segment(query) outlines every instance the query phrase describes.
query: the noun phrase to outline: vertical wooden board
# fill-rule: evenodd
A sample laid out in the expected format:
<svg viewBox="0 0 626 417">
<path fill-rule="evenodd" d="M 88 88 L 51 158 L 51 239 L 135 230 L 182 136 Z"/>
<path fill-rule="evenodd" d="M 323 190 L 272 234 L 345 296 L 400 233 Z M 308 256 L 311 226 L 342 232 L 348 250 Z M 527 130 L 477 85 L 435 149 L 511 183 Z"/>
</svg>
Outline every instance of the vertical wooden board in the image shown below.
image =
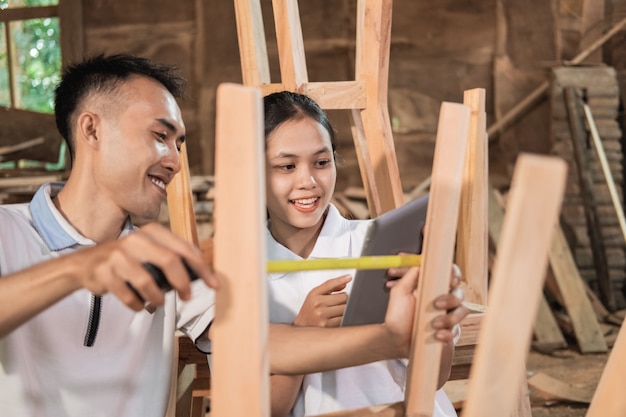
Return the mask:
<svg viewBox="0 0 626 417">
<path fill-rule="evenodd" d="M 306 63 L 302 32 L 298 5 L 297 0 L 272 0 L 273 7 L 281 76 L 281 81 L 285 89 L 291 91 L 299 91 L 299 88 L 308 82 Z"/>
<path fill-rule="evenodd" d="M 222 417 L 269 416 L 269 365 L 267 353 L 268 316 L 265 277 L 265 266 L 266 260 L 264 226 L 265 222 L 265 182 L 262 96 L 259 89 L 232 84 L 223 84 L 218 87 L 217 100 L 216 145 L 215 230 L 214 269 L 221 286 L 216 293 L 216 316 L 212 326 L 213 362 L 213 387 L 212 414 Z"/>
<path fill-rule="evenodd" d="M 413 337 L 409 360 L 409 376 L 407 381 L 406 408 L 406 416 L 432 416 L 437 382 L 439 373 L 442 343 L 433 339 L 432 320 L 442 313 L 434 308 L 433 301 L 437 296 L 448 292 L 455 244 L 456 227 L 459 214 L 459 205 L 461 194 L 461 187 L 471 108 L 461 104 L 444 102 L 441 107 L 434 154 L 429 201 L 426 221 L 422 263 L 420 267 L 420 276 L 417 293 L 417 305 L 414 322 Z"/>
<path fill-rule="evenodd" d="M 525 362 L 531 338 L 532 327 L 539 301 L 547 264 L 548 254 L 552 233 L 557 222 L 565 184 L 566 164 L 559 158 L 526 154 L 520 154 L 516 164 L 500 239 L 490 285 L 489 308 L 483 319 L 470 377 L 467 400 L 461 417 L 499 417 L 511 415 L 519 399 L 521 377 L 525 370 Z"/>
<path fill-rule="evenodd" d="M 246 85 L 256 86 L 270 83 L 270 75 L 265 33 L 264 28 L 260 0 L 234 0 L 237 27 L 238 41 L 242 71 L 243 83 Z"/>
<path fill-rule="evenodd" d="M 626 413 L 626 396 L 623 391 L 623 383 L 626 372 L 626 325 L 622 324 L 617 338 L 607 362 L 588 409 L 585 417 L 623 417 Z"/>
<path fill-rule="evenodd" d="M 368 151 L 366 135 L 364 129 L 361 111 L 354 109 L 351 112 L 351 127 L 353 139 L 361 177 L 366 194 L 366 198 L 371 219 L 384 211 L 381 205 L 381 201 L 374 173 L 374 168 Z"/>
<path fill-rule="evenodd" d="M 355 80 L 364 82 L 366 86 L 366 108 L 360 111 L 364 129 L 367 134 L 367 142 L 368 152 L 377 186 L 380 211 L 376 212 L 376 216 L 402 205 L 404 201 L 388 109 L 388 82 L 392 8 L 392 0 L 359 0 L 357 6 L 357 38 L 355 70 Z"/>
<path fill-rule="evenodd" d="M 601 352 L 606 352 L 608 348 L 592 306 L 585 289 L 582 278 L 577 268 L 562 229 L 558 227 L 555 231 L 550 248 L 549 254 L 550 264 L 559 288 L 567 312 L 571 319 L 578 344 L 582 353 Z"/>
<path fill-rule="evenodd" d="M 465 297 L 467 301 L 483 305 L 487 304 L 488 250 L 488 200 L 487 196 L 488 168 L 488 146 L 486 132 L 485 90 L 478 88 L 464 91 L 464 104 L 470 107 L 472 112 L 470 122 L 461 197 L 457 235 L 456 262 L 459 266 L 463 274 L 463 280 L 466 284 Z"/>
<path fill-rule="evenodd" d="M 181 168 L 179 172 L 168 186 L 167 191 L 167 196 L 170 226 L 173 233 L 186 240 L 193 243 L 197 246 L 199 243 L 198 239 L 194 205 L 192 192 L 190 184 L 190 175 L 186 144 L 183 142 L 179 156 Z"/>
</svg>

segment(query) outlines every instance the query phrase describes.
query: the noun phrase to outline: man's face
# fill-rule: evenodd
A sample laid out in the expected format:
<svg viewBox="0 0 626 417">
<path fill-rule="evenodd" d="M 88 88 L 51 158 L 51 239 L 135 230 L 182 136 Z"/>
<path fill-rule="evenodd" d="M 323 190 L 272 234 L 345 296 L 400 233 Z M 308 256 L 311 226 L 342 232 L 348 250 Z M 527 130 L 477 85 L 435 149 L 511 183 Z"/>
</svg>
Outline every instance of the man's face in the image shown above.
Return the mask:
<svg viewBox="0 0 626 417">
<path fill-rule="evenodd" d="M 93 169 L 98 191 L 105 194 L 122 211 L 138 218 L 155 220 L 158 215 L 161 205 L 167 195 L 166 187 L 180 168 L 179 151 L 185 136 L 185 129 L 180 110 L 173 96 L 159 83 L 147 77 L 134 77 L 120 87 L 122 96 L 120 109 L 114 109 L 104 112 L 99 151 Z"/>
</svg>

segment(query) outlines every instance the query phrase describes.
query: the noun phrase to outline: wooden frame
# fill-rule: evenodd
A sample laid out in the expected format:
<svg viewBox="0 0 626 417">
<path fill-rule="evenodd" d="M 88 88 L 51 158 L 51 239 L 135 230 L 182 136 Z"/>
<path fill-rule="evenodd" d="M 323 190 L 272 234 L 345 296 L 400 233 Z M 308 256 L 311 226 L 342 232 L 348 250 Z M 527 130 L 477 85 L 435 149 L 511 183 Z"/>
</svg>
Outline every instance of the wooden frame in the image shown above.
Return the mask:
<svg viewBox="0 0 626 417">
<path fill-rule="evenodd" d="M 271 83 L 266 43 L 260 4 L 260 0 L 234 0 L 243 78 L 244 85 L 258 86 L 265 94 L 285 90 L 297 92 L 310 96 L 324 109 L 350 109 L 353 120 L 353 135 L 363 183 L 371 216 L 375 217 L 404 203 L 387 104 L 389 53 L 390 45 L 392 0 L 357 0 L 357 27 L 355 80 L 338 82 L 309 82 L 308 77 L 297 0 L 272 0 L 276 30 L 281 76 L 281 83 Z"/>
</svg>

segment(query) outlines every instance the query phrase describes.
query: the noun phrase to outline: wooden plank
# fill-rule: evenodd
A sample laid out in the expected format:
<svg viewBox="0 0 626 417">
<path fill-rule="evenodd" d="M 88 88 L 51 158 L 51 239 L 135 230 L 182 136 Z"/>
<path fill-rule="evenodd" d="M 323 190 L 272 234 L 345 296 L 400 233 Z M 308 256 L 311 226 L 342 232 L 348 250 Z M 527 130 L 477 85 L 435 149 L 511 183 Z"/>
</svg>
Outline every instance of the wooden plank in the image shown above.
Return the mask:
<svg viewBox="0 0 626 417">
<path fill-rule="evenodd" d="M 525 362 L 530 342 L 533 322 L 539 301 L 547 264 L 551 236 L 558 218 L 566 177 L 566 163 L 558 158 L 526 154 L 520 154 L 516 163 L 496 258 L 493 268 L 489 296 L 489 308 L 482 322 L 475 356 L 470 375 L 470 383 L 462 417 L 499 417 L 511 415 L 520 396 L 521 376 L 525 374 Z"/>
<path fill-rule="evenodd" d="M 557 400 L 564 400 L 581 403 L 589 403 L 593 394 L 593 390 L 589 387 L 578 387 L 552 377 L 542 372 L 539 372 L 528 378 L 528 383 L 531 388 L 535 390 L 548 399 Z"/>
<path fill-rule="evenodd" d="M 609 310 L 615 310 L 615 298 L 612 292 L 606 256 L 605 244 L 601 235 L 599 214 L 593 204 L 594 199 L 593 194 L 594 184 L 589 165 L 589 160 L 586 151 L 586 130 L 583 123 L 584 119 L 581 100 L 575 87 L 566 87 L 562 89 L 567 111 L 572 143 L 574 151 L 574 161 L 577 168 L 579 184 L 585 209 L 585 217 L 590 240 L 594 266 L 600 291 L 601 298 Z"/>
<path fill-rule="evenodd" d="M 190 175 L 186 144 L 183 142 L 179 156 L 181 168 L 179 173 L 172 180 L 167 189 L 167 195 L 169 216 L 170 228 L 173 233 L 193 243 L 197 246 L 199 244 L 197 232 L 194 203 L 190 183 Z"/>
<path fill-rule="evenodd" d="M 365 109 L 361 110 L 362 121 L 367 137 L 368 154 L 374 171 L 374 177 L 376 181 L 380 208 L 376 207 L 373 217 L 381 214 L 403 204 L 404 200 L 388 110 L 388 80 L 392 9 L 392 0 L 360 0 L 357 5 L 357 39 L 355 69 L 355 80 L 364 82 L 366 86 L 367 105 Z"/>
<path fill-rule="evenodd" d="M 212 325 L 213 359 L 213 388 L 212 413 L 220 417 L 269 416 L 269 365 L 267 352 L 268 314 L 265 275 L 265 182 L 263 124 L 263 107 L 260 89 L 232 84 L 220 84 L 217 93 L 216 143 L 215 157 L 216 161 L 214 269 L 221 287 L 216 293 L 216 315 Z M 241 196 L 245 196 L 245 204 L 242 204 Z M 240 398 L 245 394 L 245 402 Z M 245 262 L 241 261 L 245 253 Z"/>
<path fill-rule="evenodd" d="M 463 180 L 457 233 L 456 263 L 461 268 L 465 285 L 464 292 L 465 300 L 475 303 L 485 305 L 487 301 L 488 255 L 488 208 L 487 187 L 488 175 L 487 158 L 488 146 L 486 134 L 485 89 L 474 89 L 464 91 L 464 104 L 471 108 L 471 114 L 467 147 L 464 166 Z"/>
<path fill-rule="evenodd" d="M 243 81 L 244 85 L 257 86 L 271 83 L 265 33 L 261 8 L 260 0 L 234 0 L 239 48 L 240 54 Z"/>
<path fill-rule="evenodd" d="M 607 346 L 592 306 L 587 296 L 583 282 L 571 253 L 564 234 L 560 227 L 556 227 L 552 240 L 549 252 L 550 265 L 559 288 L 566 309 L 570 317 L 579 347 L 582 353 L 601 352 L 607 352 Z"/>
<path fill-rule="evenodd" d="M 53 5 L 53 6 L 22 7 L 11 7 L 3 9 L 0 9 L 0 22 L 22 21 L 23 20 L 43 18 L 54 17 L 58 16 L 58 6 Z"/>
<path fill-rule="evenodd" d="M 364 109 L 367 105 L 365 91 L 366 93 L 365 83 L 362 81 L 332 81 L 328 82 L 309 82 L 299 87 L 297 91 L 310 97 L 323 109 L 328 110 L 337 110 Z M 282 83 L 263 84 L 261 88 L 264 95 L 282 91 L 287 89 L 286 85 Z"/>
<path fill-rule="evenodd" d="M 626 327 L 623 323 L 599 381 L 587 412 L 586 417 L 623 417 L 626 409 L 626 396 L 623 391 L 623 382 L 626 371 Z"/>
<path fill-rule="evenodd" d="M 72 63 L 80 61 L 84 57 L 85 49 L 84 23 L 83 4 L 82 0 L 59 0 L 58 13 L 60 28 L 60 39 L 62 62 L 64 67 Z"/>
<path fill-rule="evenodd" d="M 547 305 L 547 301 L 543 295 L 540 301 L 534 326 L 535 342 L 538 348 L 549 349 L 561 345 L 566 346 L 566 342 L 562 333 L 551 310 Z M 504 219 L 504 211 L 493 187 L 489 183 L 489 234 L 495 245 L 497 246 L 500 239 L 501 230 Z"/>
<path fill-rule="evenodd" d="M 272 0 L 278 51 L 281 77 L 281 81 L 286 90 L 293 91 L 299 91 L 300 87 L 308 82 L 308 79 L 300 18 L 297 0 Z"/>
<path fill-rule="evenodd" d="M 535 349 L 544 353 L 548 353 L 558 349 L 567 347 L 567 343 L 562 333 L 547 301 L 545 297 L 541 297 L 537 314 L 534 324 L 534 335 L 536 340 L 532 344 Z"/>
<path fill-rule="evenodd" d="M 436 297 L 449 291 L 449 283 L 455 246 L 456 228 L 458 220 L 464 162 L 466 151 L 471 109 L 463 104 L 443 102 L 441 107 L 435 145 L 429 203 L 426 220 L 422 262 L 420 269 L 420 278 L 417 291 L 417 306 L 415 314 L 412 344 L 409 359 L 409 365 L 405 403 L 407 416 L 432 416 L 443 345 L 433 338 L 432 320 L 440 314 L 432 304 Z"/>
</svg>

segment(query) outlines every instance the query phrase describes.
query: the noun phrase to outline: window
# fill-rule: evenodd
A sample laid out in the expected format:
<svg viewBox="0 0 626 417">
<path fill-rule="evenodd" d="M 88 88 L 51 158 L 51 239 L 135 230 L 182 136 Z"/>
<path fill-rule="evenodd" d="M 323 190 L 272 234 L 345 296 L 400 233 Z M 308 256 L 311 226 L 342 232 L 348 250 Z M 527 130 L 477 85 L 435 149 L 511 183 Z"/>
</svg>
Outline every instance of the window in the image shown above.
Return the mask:
<svg viewBox="0 0 626 417">
<path fill-rule="evenodd" d="M 46 113 L 52 113 L 54 106 L 54 89 L 60 79 L 61 67 L 61 51 L 59 33 L 58 0 L 0 0 L 0 106 L 17 109 Z"/>
</svg>

